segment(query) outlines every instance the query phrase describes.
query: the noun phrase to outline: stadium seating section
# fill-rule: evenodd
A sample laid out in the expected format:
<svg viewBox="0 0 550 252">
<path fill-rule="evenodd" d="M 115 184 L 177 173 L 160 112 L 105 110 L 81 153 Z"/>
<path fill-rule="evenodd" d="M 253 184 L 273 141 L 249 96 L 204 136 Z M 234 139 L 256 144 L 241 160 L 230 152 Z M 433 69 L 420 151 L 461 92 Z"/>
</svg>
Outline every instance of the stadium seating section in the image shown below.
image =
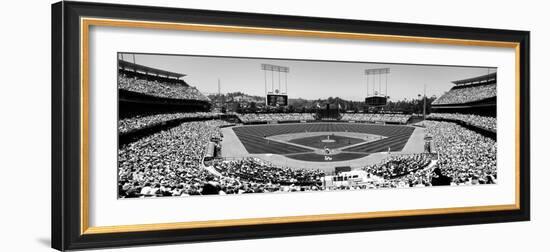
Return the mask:
<svg viewBox="0 0 550 252">
<path fill-rule="evenodd" d="M 209 99 L 195 88 L 174 80 L 174 82 L 158 81 L 163 79 L 152 80 L 144 78 L 139 78 L 136 76 L 130 77 L 124 74 L 119 74 L 118 88 L 125 90 L 163 98 L 178 99 L 193 100 L 208 101 Z"/>
<path fill-rule="evenodd" d="M 391 123 L 406 124 L 411 117 L 411 115 L 401 114 L 379 114 L 359 113 L 346 113 L 342 115 L 341 120 L 346 121 L 369 122 L 382 122 Z"/>
<path fill-rule="evenodd" d="M 221 133 L 219 127 L 228 124 L 224 121 L 213 120 L 183 123 L 179 126 L 166 131 L 162 131 L 121 147 L 118 151 L 119 196 L 124 197 L 155 196 L 177 195 L 177 193 L 198 194 L 204 183 L 210 175 L 207 171 L 200 167 L 205 154 L 206 148 L 212 138 L 221 138 Z"/>
<path fill-rule="evenodd" d="M 183 196 L 208 194 L 206 187 L 214 186 L 220 190 L 217 194 L 231 194 L 286 191 L 300 191 L 323 190 L 321 180 L 324 175 L 323 171 L 294 169 L 274 166 L 268 162 L 253 158 L 230 160 L 214 160 L 212 165 L 220 175 L 216 176 L 200 166 L 205 154 L 205 150 L 213 137 L 222 137 L 219 128 L 228 123 L 223 121 L 213 120 L 183 123 L 179 126 L 166 131 L 162 131 L 119 148 L 119 197 L 138 197 Z M 479 134 L 449 122 L 425 121 L 426 133 L 432 137 L 436 151 L 439 155 L 438 167 L 442 170 L 443 174 L 452 178 L 452 185 L 496 183 L 496 142 Z M 405 154 L 392 156 L 378 164 L 362 168 L 375 176 L 383 178 L 357 188 L 376 188 L 430 186 L 432 171 L 426 168 L 431 160 L 430 155 L 418 154 Z"/>
<path fill-rule="evenodd" d="M 470 125 L 496 132 L 497 127 L 496 123 L 496 118 L 476 115 L 467 114 L 449 113 L 432 113 L 427 116 L 427 119 L 435 119 L 454 120 L 461 121 Z"/>
<path fill-rule="evenodd" d="M 130 118 L 119 119 L 118 126 L 119 134 L 124 134 L 133 131 L 160 124 L 173 120 L 184 119 L 210 119 L 215 118 L 223 114 L 220 113 L 208 112 L 197 112 L 195 113 L 177 113 L 161 114 L 151 115 L 137 116 Z"/>
<path fill-rule="evenodd" d="M 441 96 L 432 103 L 432 105 L 455 104 L 461 104 L 479 101 L 482 100 L 494 97 L 496 97 L 496 84 L 486 84 L 482 85 L 460 86 L 456 86 Z"/>
<path fill-rule="evenodd" d="M 310 113 L 273 113 L 269 114 L 238 114 L 239 119 L 244 123 L 272 122 L 273 121 L 311 121 L 315 120 L 314 114 Z"/>
</svg>

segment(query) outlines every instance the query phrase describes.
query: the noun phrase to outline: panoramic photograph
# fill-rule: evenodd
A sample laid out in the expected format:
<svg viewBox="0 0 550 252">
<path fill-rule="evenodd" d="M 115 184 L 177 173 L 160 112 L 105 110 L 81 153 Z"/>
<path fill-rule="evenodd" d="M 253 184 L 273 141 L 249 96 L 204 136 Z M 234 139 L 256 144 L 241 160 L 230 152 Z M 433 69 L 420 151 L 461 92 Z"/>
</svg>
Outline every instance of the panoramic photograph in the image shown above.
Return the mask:
<svg viewBox="0 0 550 252">
<path fill-rule="evenodd" d="M 200 55 L 175 55 L 121 52 L 117 56 L 118 128 L 118 198 L 177 197 L 258 193 L 281 193 L 413 188 L 440 186 L 482 186 L 498 183 L 497 168 L 496 116 L 497 112 L 497 69 L 489 66 L 459 66 L 286 59 L 228 57 Z"/>
</svg>

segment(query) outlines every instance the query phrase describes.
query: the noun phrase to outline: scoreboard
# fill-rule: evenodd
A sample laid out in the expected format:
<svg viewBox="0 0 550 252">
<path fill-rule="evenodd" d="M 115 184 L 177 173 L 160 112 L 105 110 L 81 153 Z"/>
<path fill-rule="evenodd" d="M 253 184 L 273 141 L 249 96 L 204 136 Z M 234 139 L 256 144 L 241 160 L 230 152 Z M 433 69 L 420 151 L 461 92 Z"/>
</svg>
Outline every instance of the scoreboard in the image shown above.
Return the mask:
<svg viewBox="0 0 550 252">
<path fill-rule="evenodd" d="M 273 94 L 268 94 L 267 97 L 267 105 L 276 107 L 277 106 L 287 106 L 288 104 L 288 97 L 287 95 Z"/>
<path fill-rule="evenodd" d="M 368 106 L 383 106 L 387 105 L 387 97 L 383 96 L 373 96 L 365 98 L 365 104 Z"/>
</svg>

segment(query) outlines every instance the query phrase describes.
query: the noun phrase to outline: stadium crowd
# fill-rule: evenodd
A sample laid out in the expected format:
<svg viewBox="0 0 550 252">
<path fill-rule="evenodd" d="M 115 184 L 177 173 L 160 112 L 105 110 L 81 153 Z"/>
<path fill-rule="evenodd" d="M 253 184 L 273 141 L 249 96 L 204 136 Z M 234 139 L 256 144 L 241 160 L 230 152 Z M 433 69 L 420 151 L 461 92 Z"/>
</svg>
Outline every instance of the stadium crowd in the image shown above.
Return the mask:
<svg viewBox="0 0 550 252">
<path fill-rule="evenodd" d="M 406 124 L 411 117 L 411 115 L 401 114 L 381 114 L 361 113 L 343 113 L 341 120 L 348 121 L 353 121 L 376 122 L 382 122 L 393 123 Z"/>
<path fill-rule="evenodd" d="M 168 130 L 159 132 L 123 146 L 118 150 L 118 176 L 119 196 L 123 198 L 130 197 L 165 196 L 175 196 L 199 194 L 210 176 L 209 172 L 201 168 L 202 160 L 205 154 L 205 150 L 212 138 L 222 138 L 219 127 L 228 124 L 224 121 L 212 120 L 210 121 L 187 122 Z"/>
<path fill-rule="evenodd" d="M 375 187 L 410 187 L 429 186 L 433 185 L 433 178 L 439 176 L 449 177 L 449 185 L 464 185 L 493 184 L 497 182 L 496 159 L 496 141 L 464 128 L 454 123 L 446 122 L 426 121 L 422 123 L 426 128 L 426 134 L 432 136 L 435 152 L 438 153 L 438 161 L 434 169 L 424 169 L 414 163 L 408 169 L 410 173 L 379 182 Z M 422 161 L 418 163 L 424 165 Z M 440 171 L 440 176 L 436 173 Z"/>
<path fill-rule="evenodd" d="M 277 167 L 269 162 L 254 158 L 227 160 L 216 159 L 209 161 L 210 168 L 202 165 L 206 150 L 212 139 L 222 137 L 220 127 L 229 124 L 225 121 L 211 120 L 184 123 L 169 130 L 163 131 L 122 146 L 118 153 L 118 176 L 119 196 L 123 198 L 130 197 L 146 197 L 237 194 L 248 193 L 282 192 L 378 188 L 417 187 L 437 185 L 434 179 L 440 177 L 448 178 L 448 185 L 468 185 L 496 183 L 496 142 L 479 134 L 464 128 L 454 123 L 434 121 L 424 121 L 426 134 L 432 137 L 436 154 L 421 154 L 392 155 L 380 163 L 361 168 L 375 179 L 358 185 L 324 188 L 323 184 L 324 172 L 320 170 L 311 170 Z M 437 154 L 437 164 L 430 165 Z"/>
<path fill-rule="evenodd" d="M 222 113 L 208 112 L 197 112 L 193 113 L 170 113 L 166 114 L 144 115 L 140 115 L 133 117 L 129 118 L 119 119 L 118 126 L 119 134 L 123 134 L 132 131 L 141 129 L 147 127 L 173 120 L 184 119 L 212 119 L 222 115 Z"/>
<path fill-rule="evenodd" d="M 393 156 L 380 163 L 362 168 L 375 178 L 381 178 L 369 180 L 367 184 L 359 186 L 357 188 L 385 188 L 434 186 L 434 178 L 443 177 L 448 178 L 448 185 L 462 185 L 495 184 L 497 180 L 496 159 L 496 142 L 475 132 L 462 127 L 454 123 L 433 121 L 425 121 L 421 124 L 426 127 L 426 134 L 433 137 L 433 144 L 438 157 L 436 165 L 428 169 L 432 156 L 424 154 L 414 154 Z"/>
<path fill-rule="evenodd" d="M 179 83 L 163 82 L 156 79 L 154 80 L 150 80 L 142 78 L 134 77 L 129 77 L 124 74 L 118 74 L 118 88 L 121 89 L 145 94 L 159 97 L 175 99 L 197 100 L 206 101 L 210 100 L 197 89 L 193 87 Z"/>
<path fill-rule="evenodd" d="M 484 85 L 480 85 L 461 87 L 455 87 L 441 96 L 432 103 L 433 105 L 448 104 L 459 104 L 477 101 L 493 97 L 496 97 L 496 84 L 486 84 Z"/>
<path fill-rule="evenodd" d="M 496 156 L 497 148 L 496 141 L 464 128 L 456 124 L 447 122 L 441 122 L 427 121 L 423 124 L 426 126 L 426 134 L 432 136 L 434 145 L 435 151 L 439 153 L 438 166 L 441 170 L 443 174 L 452 178 L 452 184 L 458 185 L 471 184 L 489 184 L 496 183 L 497 175 Z"/>
<path fill-rule="evenodd" d="M 401 177 L 410 173 L 417 170 L 424 168 L 430 164 L 431 160 L 430 156 L 426 154 L 411 154 L 409 155 L 398 155 L 392 156 L 385 160 L 379 164 L 374 165 L 365 167 L 362 169 L 372 174 L 381 177 L 388 180 Z"/>
<path fill-rule="evenodd" d="M 238 118 L 244 123 L 264 122 L 277 121 L 310 121 L 315 120 L 314 114 L 310 113 L 267 113 L 263 114 L 262 112 L 258 114 L 237 114 Z"/>
<path fill-rule="evenodd" d="M 269 162 L 254 158 L 248 158 L 236 160 L 218 160 L 211 165 L 225 178 L 228 178 L 233 181 L 237 181 L 240 183 L 226 184 L 221 184 L 221 190 L 227 194 L 235 193 L 266 192 L 305 190 L 320 189 L 321 179 L 324 175 L 324 172 L 320 170 L 312 170 L 283 168 L 275 166 Z"/>
<path fill-rule="evenodd" d="M 430 119 L 436 119 L 457 120 L 478 127 L 482 128 L 496 132 L 497 127 L 496 126 L 497 122 L 496 118 L 492 117 L 488 117 L 470 114 L 445 113 L 431 113 L 425 118 Z"/>
</svg>

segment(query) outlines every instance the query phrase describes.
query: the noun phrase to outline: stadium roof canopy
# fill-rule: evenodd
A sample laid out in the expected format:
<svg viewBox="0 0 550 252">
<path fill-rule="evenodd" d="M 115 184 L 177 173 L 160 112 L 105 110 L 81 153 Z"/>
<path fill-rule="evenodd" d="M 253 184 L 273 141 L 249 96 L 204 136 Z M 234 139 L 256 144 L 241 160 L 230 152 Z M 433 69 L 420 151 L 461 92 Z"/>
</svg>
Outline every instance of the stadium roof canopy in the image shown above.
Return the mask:
<svg viewBox="0 0 550 252">
<path fill-rule="evenodd" d="M 144 73 L 153 75 L 157 75 L 169 77 L 174 77 L 178 79 L 187 75 L 179 73 L 177 73 L 163 70 L 136 64 L 127 61 L 121 60 L 119 58 L 118 65 L 119 63 L 119 68 L 123 69 L 136 71 Z"/>
<path fill-rule="evenodd" d="M 457 85 L 461 85 L 476 84 L 486 83 L 494 81 L 496 81 L 496 71 L 495 73 L 491 73 L 486 75 L 479 76 L 471 78 L 453 81 L 451 82 Z"/>
</svg>

